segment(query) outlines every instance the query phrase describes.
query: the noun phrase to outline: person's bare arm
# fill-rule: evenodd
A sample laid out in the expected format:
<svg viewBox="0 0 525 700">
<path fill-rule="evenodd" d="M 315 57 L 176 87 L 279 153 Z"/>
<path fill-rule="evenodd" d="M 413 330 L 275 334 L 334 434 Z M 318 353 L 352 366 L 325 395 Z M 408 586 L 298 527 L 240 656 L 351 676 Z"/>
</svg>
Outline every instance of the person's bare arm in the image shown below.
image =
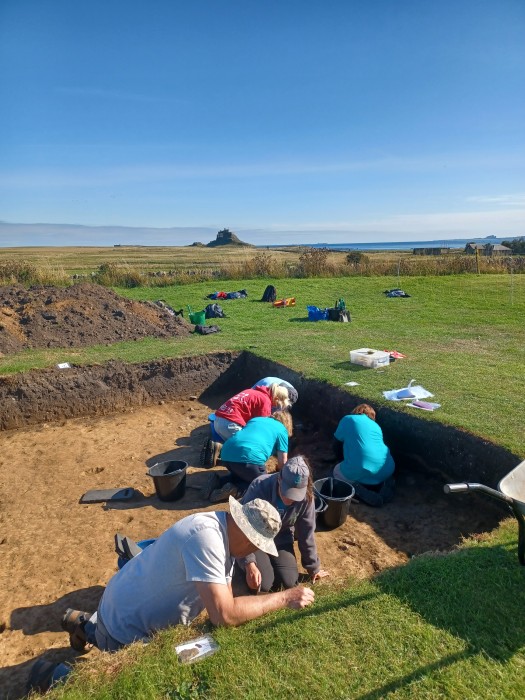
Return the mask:
<svg viewBox="0 0 525 700">
<path fill-rule="evenodd" d="M 288 453 L 286 452 L 278 451 L 277 454 L 278 467 L 277 467 L 279 472 L 280 471 L 288 459 Z"/>
<path fill-rule="evenodd" d="M 234 598 L 230 587 L 224 584 L 196 582 L 197 590 L 208 612 L 209 618 L 214 625 L 231 626 L 236 626 L 269 613 L 286 607 L 300 609 L 310 605 L 314 600 L 314 592 L 309 588 L 297 587 L 280 592 L 257 596 L 243 596 Z"/>
</svg>

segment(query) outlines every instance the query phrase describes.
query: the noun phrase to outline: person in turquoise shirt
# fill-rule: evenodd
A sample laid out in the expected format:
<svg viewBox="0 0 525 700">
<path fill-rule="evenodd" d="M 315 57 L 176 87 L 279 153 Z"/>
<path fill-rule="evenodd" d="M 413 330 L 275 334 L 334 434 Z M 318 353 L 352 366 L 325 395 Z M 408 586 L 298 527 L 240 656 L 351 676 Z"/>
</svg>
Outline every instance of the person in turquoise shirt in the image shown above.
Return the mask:
<svg viewBox="0 0 525 700">
<path fill-rule="evenodd" d="M 244 428 L 237 432 L 224 443 L 221 453 L 221 462 L 228 470 L 229 474 L 221 479 L 216 475 L 210 482 L 208 486 L 210 501 L 216 503 L 227 499 L 230 495 L 237 496 L 245 491 L 253 480 L 262 474 L 266 473 L 266 463 L 272 454 L 277 456 L 278 467 L 279 471 L 288 459 L 288 440 L 292 433 L 293 426 L 291 416 L 288 411 L 277 411 L 270 417 L 258 417 L 250 419 Z"/>
<path fill-rule="evenodd" d="M 356 498 L 372 506 L 380 506 L 392 499 L 394 492 L 395 483 L 393 477 L 395 466 L 394 461 L 387 446 L 385 445 L 381 428 L 376 422 L 375 410 L 367 404 L 360 404 L 350 414 L 343 417 L 339 423 L 334 436 L 342 444 L 343 460 L 334 467 L 333 477 L 354 485 Z"/>
</svg>

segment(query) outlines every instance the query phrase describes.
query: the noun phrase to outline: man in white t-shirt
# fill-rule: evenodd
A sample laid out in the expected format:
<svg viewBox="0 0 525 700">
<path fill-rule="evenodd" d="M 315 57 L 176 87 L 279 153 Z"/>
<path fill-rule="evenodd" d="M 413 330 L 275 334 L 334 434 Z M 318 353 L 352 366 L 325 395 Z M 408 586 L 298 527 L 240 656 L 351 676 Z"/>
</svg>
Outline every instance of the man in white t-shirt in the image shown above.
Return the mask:
<svg viewBox="0 0 525 700">
<path fill-rule="evenodd" d="M 235 626 L 285 607 L 300 609 L 314 602 L 314 593 L 310 588 L 297 587 L 266 595 L 233 597 L 231 581 L 234 560 L 259 550 L 275 556 L 277 552 L 273 539 L 282 527 L 278 511 L 267 501 L 257 499 L 244 505 L 230 497 L 230 512 L 207 512 L 190 515 L 171 526 L 152 544 L 131 560 L 109 581 L 96 613 L 92 614 L 68 609 L 63 619 L 63 628 L 70 633 L 71 644 L 78 650 L 90 643 L 105 651 L 114 651 L 135 641 L 145 640 L 156 631 L 177 624 L 189 624 L 205 607 L 212 623 L 216 625 Z M 70 670 L 65 664 L 54 665 L 41 660 L 34 663 L 27 688 L 45 690 L 66 676 Z"/>
</svg>

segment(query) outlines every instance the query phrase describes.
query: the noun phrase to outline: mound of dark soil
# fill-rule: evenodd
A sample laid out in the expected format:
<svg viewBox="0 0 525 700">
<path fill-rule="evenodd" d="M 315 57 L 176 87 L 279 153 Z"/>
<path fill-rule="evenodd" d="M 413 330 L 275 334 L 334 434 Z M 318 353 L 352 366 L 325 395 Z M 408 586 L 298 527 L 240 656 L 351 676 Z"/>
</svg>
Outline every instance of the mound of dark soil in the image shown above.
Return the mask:
<svg viewBox="0 0 525 700">
<path fill-rule="evenodd" d="M 139 302 L 126 299 L 102 286 L 84 283 L 67 288 L 43 287 L 33 287 L 26 289 L 21 286 L 0 287 L 0 353 L 7 354 L 28 348 L 65 347 L 78 347 L 97 344 L 107 344 L 127 340 L 134 340 L 146 337 L 161 337 L 186 336 L 192 328 L 183 318 L 173 316 L 167 311 L 150 302 Z"/>
</svg>

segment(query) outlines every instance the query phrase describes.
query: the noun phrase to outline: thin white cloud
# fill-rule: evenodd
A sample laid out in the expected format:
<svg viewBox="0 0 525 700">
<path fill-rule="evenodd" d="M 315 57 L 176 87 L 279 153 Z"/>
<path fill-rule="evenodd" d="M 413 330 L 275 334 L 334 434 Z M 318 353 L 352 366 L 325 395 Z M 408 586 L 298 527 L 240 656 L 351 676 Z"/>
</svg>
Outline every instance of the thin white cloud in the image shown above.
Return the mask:
<svg viewBox="0 0 525 700">
<path fill-rule="evenodd" d="M 494 204 L 506 206 L 525 206 L 525 194 L 502 194 L 500 195 L 480 195 L 468 197 L 466 201 L 483 204 Z"/>
<path fill-rule="evenodd" d="M 93 187 L 134 183 L 163 182 L 184 178 L 249 178 L 333 174 L 365 171 L 376 172 L 431 172 L 467 168 L 492 167 L 509 167 L 522 164 L 518 158 L 511 154 L 497 156 L 489 155 L 416 158 L 406 157 L 386 157 L 377 159 L 321 162 L 293 161 L 274 161 L 228 164 L 219 163 L 209 164 L 184 164 L 170 165 L 153 163 L 101 168 L 78 167 L 17 169 L 0 171 L 0 186 L 19 188 L 37 187 L 42 188 Z"/>
</svg>

